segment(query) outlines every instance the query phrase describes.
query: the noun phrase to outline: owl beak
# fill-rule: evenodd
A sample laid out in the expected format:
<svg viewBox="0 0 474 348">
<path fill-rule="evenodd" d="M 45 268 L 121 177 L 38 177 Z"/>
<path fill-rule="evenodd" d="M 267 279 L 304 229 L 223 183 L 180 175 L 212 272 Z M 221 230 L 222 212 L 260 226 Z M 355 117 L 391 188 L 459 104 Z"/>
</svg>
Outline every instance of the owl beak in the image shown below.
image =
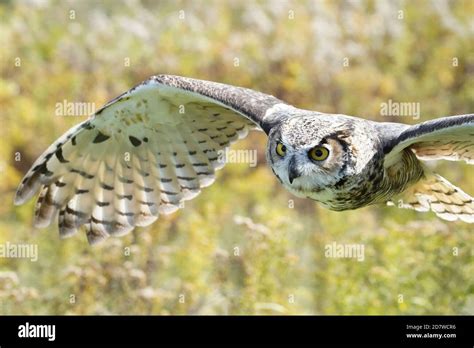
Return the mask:
<svg viewBox="0 0 474 348">
<path fill-rule="evenodd" d="M 292 157 L 290 160 L 288 168 L 288 178 L 291 185 L 295 179 L 301 176 L 301 172 L 298 171 L 296 164 L 295 157 Z"/>
</svg>

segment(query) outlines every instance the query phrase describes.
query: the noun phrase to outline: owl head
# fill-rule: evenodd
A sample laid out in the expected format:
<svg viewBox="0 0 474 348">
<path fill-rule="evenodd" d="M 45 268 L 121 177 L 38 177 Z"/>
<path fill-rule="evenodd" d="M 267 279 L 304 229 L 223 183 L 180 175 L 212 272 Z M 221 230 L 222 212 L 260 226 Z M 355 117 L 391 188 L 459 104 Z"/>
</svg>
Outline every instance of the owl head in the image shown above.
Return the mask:
<svg viewBox="0 0 474 348">
<path fill-rule="evenodd" d="M 353 153 L 350 140 L 350 127 L 338 123 L 336 119 L 331 119 L 329 123 L 320 116 L 304 115 L 289 118 L 281 123 L 279 127 L 275 127 L 269 135 L 269 140 L 267 150 L 267 158 L 274 173 L 285 186 L 293 191 L 313 191 L 334 185 L 342 180 L 353 172 Z"/>
</svg>

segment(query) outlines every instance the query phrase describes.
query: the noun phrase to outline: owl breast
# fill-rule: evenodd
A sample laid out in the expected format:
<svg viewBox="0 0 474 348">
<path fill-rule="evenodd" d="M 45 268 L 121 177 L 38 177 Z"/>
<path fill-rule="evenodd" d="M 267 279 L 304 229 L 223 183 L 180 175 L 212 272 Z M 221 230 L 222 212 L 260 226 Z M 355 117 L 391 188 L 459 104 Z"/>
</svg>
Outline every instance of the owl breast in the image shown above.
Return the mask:
<svg viewBox="0 0 474 348">
<path fill-rule="evenodd" d="M 339 211 L 356 209 L 371 204 L 376 203 L 382 200 L 387 200 L 388 195 L 388 191 L 381 190 L 381 187 L 376 182 L 369 182 L 357 180 L 351 180 L 340 186 L 329 186 L 324 188 L 310 189 L 299 187 L 288 187 L 289 191 L 298 197 L 311 199 L 318 202 L 325 207 L 331 210 Z M 382 177 L 379 181 L 383 181 Z"/>
</svg>

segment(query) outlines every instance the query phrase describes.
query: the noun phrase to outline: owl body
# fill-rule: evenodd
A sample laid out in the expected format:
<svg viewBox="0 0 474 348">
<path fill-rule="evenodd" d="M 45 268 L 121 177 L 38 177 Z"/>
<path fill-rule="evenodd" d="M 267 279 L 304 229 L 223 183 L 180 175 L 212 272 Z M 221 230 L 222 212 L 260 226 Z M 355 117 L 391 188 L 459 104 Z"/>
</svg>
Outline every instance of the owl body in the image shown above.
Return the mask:
<svg viewBox="0 0 474 348">
<path fill-rule="evenodd" d="M 40 191 L 36 205 L 34 223 L 37 227 L 46 227 L 57 217 L 60 237 L 69 237 L 84 225 L 89 244 L 94 244 L 112 236 L 119 236 L 129 232 L 137 226 L 148 226 L 162 215 L 169 214 L 185 206 L 182 202 L 192 199 L 215 181 L 215 172 L 225 165 L 219 154 L 228 149 L 232 143 L 246 136 L 250 130 L 262 130 L 268 137 L 266 156 L 270 168 L 285 188 L 295 195 L 317 201 L 327 208 L 338 211 L 358 208 L 377 203 L 389 203 L 419 211 L 434 211 L 440 218 L 450 221 L 458 220 L 474 223 L 474 202 L 472 197 L 423 165 L 423 161 L 436 160 L 464 161 L 474 165 L 474 114 L 440 118 L 411 126 L 397 123 L 377 122 L 339 114 L 329 114 L 299 109 L 269 95 L 249 89 L 214 82 L 169 75 L 157 75 L 143 82 L 109 102 L 88 119 L 72 128 L 52 144 L 33 164 L 20 183 L 15 198 L 15 204 L 23 204 Z"/>
<path fill-rule="evenodd" d="M 287 150 L 293 152 L 294 158 L 288 158 L 288 163 L 278 163 L 279 157 L 274 151 L 275 145 L 270 141 L 267 148 L 267 159 L 273 165 L 274 173 L 280 181 L 290 192 L 299 197 L 315 200 L 327 208 L 338 211 L 356 209 L 367 205 L 387 202 L 420 179 L 423 174 L 422 166 L 411 151 L 405 151 L 398 162 L 386 169 L 384 163 L 385 155 L 379 127 L 375 122 L 343 115 L 328 115 L 317 113 L 308 113 L 301 110 L 303 115 L 294 116 L 283 122 L 280 128 L 274 128 L 273 139 L 284 142 Z M 318 145 L 330 147 L 330 156 L 321 163 L 309 159 L 307 154 L 309 150 Z M 297 175 L 290 183 L 287 166 L 293 167 Z"/>
</svg>

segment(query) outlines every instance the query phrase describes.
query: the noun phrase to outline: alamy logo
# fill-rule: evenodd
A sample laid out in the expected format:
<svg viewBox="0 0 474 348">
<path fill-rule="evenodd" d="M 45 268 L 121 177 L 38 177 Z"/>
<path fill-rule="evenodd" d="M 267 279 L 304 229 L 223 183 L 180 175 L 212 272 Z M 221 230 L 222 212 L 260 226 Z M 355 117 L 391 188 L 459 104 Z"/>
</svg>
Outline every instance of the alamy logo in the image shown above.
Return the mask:
<svg viewBox="0 0 474 348">
<path fill-rule="evenodd" d="M 16 244 L 7 242 L 0 245 L 0 258 L 27 258 L 34 262 L 38 260 L 38 244 Z"/>
<path fill-rule="evenodd" d="M 96 110 L 95 103 L 81 102 L 70 102 L 65 99 L 61 102 L 57 102 L 55 106 L 55 112 L 56 116 L 86 116 L 94 114 Z"/>
<path fill-rule="evenodd" d="M 330 258 L 356 258 L 360 262 L 364 261 L 365 257 L 365 249 L 363 244 L 341 244 L 334 242 L 333 243 L 325 245 L 325 257 Z"/>
<path fill-rule="evenodd" d="M 18 330 L 18 337 L 23 338 L 46 338 L 50 341 L 55 341 L 55 325 L 46 325 L 48 324 L 42 325 L 31 324 L 27 322 L 23 325 L 19 325 Z"/>
<path fill-rule="evenodd" d="M 251 167 L 255 167 L 257 164 L 257 150 L 248 150 L 244 149 L 236 150 L 227 148 L 224 150 L 220 150 L 216 153 L 218 153 L 218 161 L 221 163 L 243 163 L 247 164 Z"/>
<path fill-rule="evenodd" d="M 380 114 L 383 116 L 400 116 L 413 117 L 413 119 L 418 120 L 420 117 L 420 103 L 416 102 L 395 102 L 390 99 L 389 98 L 388 102 L 381 103 L 380 110 Z"/>
</svg>

